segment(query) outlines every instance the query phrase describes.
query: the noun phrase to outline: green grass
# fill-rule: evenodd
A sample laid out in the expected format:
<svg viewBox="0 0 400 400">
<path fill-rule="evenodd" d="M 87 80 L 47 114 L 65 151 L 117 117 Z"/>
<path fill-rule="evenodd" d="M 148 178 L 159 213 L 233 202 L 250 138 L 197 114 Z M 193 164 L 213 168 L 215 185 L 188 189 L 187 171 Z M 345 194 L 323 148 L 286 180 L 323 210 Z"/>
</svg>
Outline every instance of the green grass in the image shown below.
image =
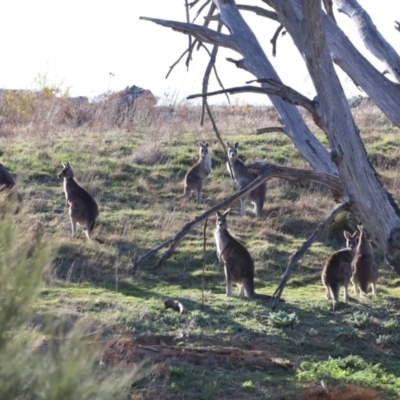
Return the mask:
<svg viewBox="0 0 400 400">
<path fill-rule="evenodd" d="M 264 351 L 269 357 L 286 360 L 295 366 L 291 370 L 249 363 L 233 364 L 227 359 L 216 364 L 206 359 L 199 364 L 177 359 L 159 363 L 158 369 L 127 389 L 132 398 L 197 399 L 235 398 L 252 399 L 297 398 L 302 392 L 305 381 L 314 382 L 324 379 L 330 384 L 346 382 L 379 389 L 381 398 L 394 398 L 400 396 L 397 386 L 399 347 L 390 328 L 400 317 L 397 299 L 400 294 L 399 278 L 385 265 L 381 252 L 375 251 L 381 274 L 378 284 L 378 296 L 363 301 L 351 294 L 347 305 L 341 303 L 338 313 L 331 313 L 331 303 L 321 299 L 324 293 L 320 277 L 322 266 L 332 252 L 344 245 L 342 230 L 347 223 L 343 217 L 311 247 L 294 271 L 283 294 L 286 302 L 278 308 L 287 315 L 295 315 L 297 323 L 270 324 L 269 303 L 238 298 L 226 298 L 223 271 L 217 260 L 213 236 L 214 217 L 208 221 L 206 251 L 203 255 L 203 225 L 192 230 L 164 266 L 156 270 L 151 268 L 165 249 L 142 265 L 132 276 L 129 272 L 134 260 L 150 248 L 174 235 L 183 225 L 232 193 L 222 151 L 209 129 L 199 134 L 143 134 L 125 131 L 104 133 L 82 132 L 49 135 L 46 139 L 21 135 L 0 142 L 1 162 L 18 176 L 18 184 L 25 198 L 24 210 L 15 217 L 25 235 L 33 234 L 37 226 L 43 234 L 43 241 L 56 240 L 59 249 L 50 268 L 44 275 L 46 285 L 35 300 L 28 322 L 40 328 L 49 320 L 71 327 L 80 320 L 102 331 L 101 340 L 169 337 L 174 344 L 187 347 L 216 346 Z M 262 219 L 255 218 L 249 208 L 246 217 L 229 216 L 230 232 L 247 246 L 254 259 L 256 268 L 255 291 L 265 294 L 273 293 L 292 255 L 335 205 L 328 190 L 313 184 L 270 180 Z M 71 163 L 78 181 L 93 194 L 99 204 L 100 215 L 94 236 L 105 242 L 88 242 L 81 230 L 76 240 L 72 239 L 61 181 L 57 177 L 63 161 Z M 280 134 L 256 136 L 241 132 L 224 136 L 224 141 L 240 142 L 240 155 L 249 162 L 262 160 L 300 167 L 307 166 L 288 139 Z M 204 197 L 211 197 L 212 202 L 198 204 L 178 198 L 183 192 L 182 180 L 187 170 L 197 159 L 197 141 L 207 141 L 211 144 L 213 170 L 203 189 Z M 391 140 L 367 140 L 380 135 L 379 126 L 377 131 L 367 133 L 366 144 L 372 161 L 396 199 L 400 196 L 397 183 L 398 163 L 388 163 L 383 154 L 392 160 L 400 159 L 400 152 Z M 139 165 L 131 163 L 130 156 L 147 143 L 156 143 L 167 161 L 159 165 Z M 182 315 L 171 309 L 164 309 L 163 300 L 168 297 L 181 301 L 188 313 Z M 368 314 L 369 319 L 361 329 L 351 324 L 355 313 Z M 204 304 L 202 304 L 202 281 L 204 271 Z M 393 341 L 385 340 L 382 335 L 392 335 Z M 239 210 L 239 201 L 230 206 Z M 393 140 L 399 131 L 389 133 Z M 349 371 L 355 369 L 354 377 Z"/>
</svg>

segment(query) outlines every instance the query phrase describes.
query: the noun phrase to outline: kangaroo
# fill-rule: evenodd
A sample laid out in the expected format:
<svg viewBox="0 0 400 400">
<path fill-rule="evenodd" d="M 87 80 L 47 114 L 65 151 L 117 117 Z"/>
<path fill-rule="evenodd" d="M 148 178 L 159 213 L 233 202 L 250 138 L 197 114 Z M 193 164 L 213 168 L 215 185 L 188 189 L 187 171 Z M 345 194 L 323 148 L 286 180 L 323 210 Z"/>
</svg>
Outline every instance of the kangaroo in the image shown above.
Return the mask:
<svg viewBox="0 0 400 400">
<path fill-rule="evenodd" d="M 376 285 L 378 278 L 378 268 L 375 262 L 372 247 L 367 237 L 367 235 L 362 225 L 358 226 L 360 232 L 360 236 L 356 250 L 356 253 L 352 263 L 352 275 L 351 280 L 353 284 L 355 295 L 359 291 L 361 297 L 367 297 L 368 285 L 371 284 L 372 288 L 372 293 L 376 295 Z"/>
<path fill-rule="evenodd" d="M 18 191 L 16 187 L 15 182 L 13 178 L 6 168 L 0 162 L 0 192 L 6 192 L 6 194 L 5 198 L 8 200 L 16 200 L 20 203 L 21 203 L 23 199 L 21 194 Z M 17 207 L 14 211 L 14 213 L 18 213 L 19 209 L 18 205 Z"/>
<path fill-rule="evenodd" d="M 204 181 L 211 172 L 211 158 L 209 152 L 209 143 L 198 142 L 199 150 L 199 160 L 190 168 L 185 177 L 184 184 L 184 192 L 183 196 L 188 197 L 194 192 L 196 196 L 196 201 L 202 201 L 202 189 Z"/>
<path fill-rule="evenodd" d="M 352 273 L 351 264 L 356 251 L 357 241 L 359 234 L 358 230 L 351 235 L 348 231 L 344 231 L 344 235 L 346 239 L 346 248 L 340 250 L 333 253 L 327 261 L 322 271 L 321 277 L 322 282 L 326 289 L 325 299 L 329 300 L 331 297 L 333 300 L 333 311 L 337 310 L 339 303 L 339 295 L 340 287 L 344 285 L 344 302 L 347 302 L 348 296 L 348 286 Z"/>
<path fill-rule="evenodd" d="M 247 166 L 238 157 L 238 148 L 239 144 L 237 141 L 233 147 L 228 141 L 228 154 L 229 160 L 226 165 L 232 180 L 237 184 L 239 191 L 257 178 L 257 175 L 248 171 Z M 245 201 L 247 197 L 254 205 L 253 213 L 258 217 L 261 213 L 263 208 L 267 187 L 265 182 L 252 191 L 244 198 L 240 198 L 241 208 L 240 213 L 242 216 L 246 214 L 245 205 Z"/>
<path fill-rule="evenodd" d="M 86 230 L 85 232 L 88 239 L 91 240 L 91 234 L 94 228 L 96 219 L 99 214 L 98 205 L 92 196 L 75 181 L 73 171 L 69 163 L 63 164 L 63 169 L 58 176 L 59 178 L 64 180 L 64 190 L 67 204 L 69 207 L 69 212 L 72 230 L 72 237 L 76 238 L 77 234 L 76 229 L 76 225 L 85 226 Z"/>
<path fill-rule="evenodd" d="M 238 241 L 229 234 L 227 227 L 227 217 L 231 209 L 229 209 L 224 213 L 216 212 L 216 229 L 214 234 L 217 250 L 217 255 L 220 262 L 224 265 L 224 269 L 226 280 L 226 296 L 232 296 L 232 284 L 235 283 L 239 286 L 239 296 L 246 294 L 249 299 L 269 299 L 272 297 L 267 295 L 256 294 L 254 290 L 254 273 L 255 269 L 253 260 L 247 249 Z"/>
</svg>

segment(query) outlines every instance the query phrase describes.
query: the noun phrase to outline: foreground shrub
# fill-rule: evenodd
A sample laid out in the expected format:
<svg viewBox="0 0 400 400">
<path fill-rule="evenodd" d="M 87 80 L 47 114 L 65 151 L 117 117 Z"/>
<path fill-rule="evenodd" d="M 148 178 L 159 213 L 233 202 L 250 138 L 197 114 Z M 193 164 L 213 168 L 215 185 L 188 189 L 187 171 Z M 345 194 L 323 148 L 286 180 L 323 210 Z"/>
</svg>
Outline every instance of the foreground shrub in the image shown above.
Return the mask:
<svg viewBox="0 0 400 400">
<path fill-rule="evenodd" d="M 39 237 L 33 244 L 20 231 L 12 219 L 6 215 L 0 217 L 0 385 L 0 399 L 112 399 L 125 398 L 124 389 L 133 379 L 126 375 L 117 375 L 99 362 L 98 348 L 94 343 L 90 345 L 85 337 L 88 327 L 80 323 L 64 337 L 55 338 L 55 327 L 48 323 L 45 329 L 46 334 L 45 345 L 38 346 L 39 337 L 43 340 L 44 333 L 37 330 L 28 323 L 32 304 L 40 293 L 41 279 L 44 269 L 50 266 L 55 244 L 43 244 Z"/>
</svg>

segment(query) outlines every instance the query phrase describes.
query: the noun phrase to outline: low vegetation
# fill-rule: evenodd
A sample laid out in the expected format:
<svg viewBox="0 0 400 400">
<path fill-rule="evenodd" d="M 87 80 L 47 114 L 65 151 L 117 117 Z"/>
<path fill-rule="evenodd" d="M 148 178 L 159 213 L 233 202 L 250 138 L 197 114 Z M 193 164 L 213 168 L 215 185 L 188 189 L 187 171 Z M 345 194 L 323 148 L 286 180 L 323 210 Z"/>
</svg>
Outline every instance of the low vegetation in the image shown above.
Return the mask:
<svg viewBox="0 0 400 400">
<path fill-rule="evenodd" d="M 0 327 L 0 335 L 10 355 L 5 365 L 0 359 L 0 387 L 24 382 L 22 398 L 33 398 L 49 382 L 64 382 L 63 389 L 47 389 L 47 398 L 102 398 L 93 393 L 103 393 L 105 398 L 114 398 L 110 391 L 130 399 L 272 399 L 317 398 L 322 379 L 332 393 L 358 391 L 376 396 L 358 398 L 394 399 L 400 397 L 400 341 L 396 329 L 400 315 L 400 279 L 386 264 L 381 253 L 375 249 L 375 258 L 380 270 L 376 296 L 360 299 L 349 290 L 349 304 L 340 303 L 338 312 L 331 312 L 332 303 L 322 299 L 325 291 L 321 282 L 321 270 L 329 255 L 344 244 L 343 229 L 353 230 L 356 222 L 350 215 L 341 215 L 308 251 L 294 271 L 283 294 L 285 302 L 272 314 L 268 302 L 225 296 L 224 274 L 216 255 L 213 234 L 215 219 L 189 232 L 173 256 L 159 269 L 152 268 L 160 253 L 130 273 L 134 260 L 150 248 L 174 235 L 185 223 L 233 193 L 223 151 L 208 121 L 202 127 L 198 125 L 201 109 L 182 105 L 168 114 L 150 110 L 139 112 L 118 127 L 110 122 L 104 130 L 89 122 L 76 126 L 51 123 L 43 119 L 0 123 L 0 160 L 13 175 L 25 200 L 19 214 L 1 220 L 1 319 L 12 303 L 16 320 Z M 334 206 L 329 190 L 313 183 L 272 180 L 268 183 L 266 202 L 260 219 L 254 216 L 249 203 L 246 216 L 230 215 L 229 231 L 248 248 L 255 262 L 255 288 L 257 293 L 272 294 L 288 264 L 288 260 Z M 240 142 L 241 156 L 246 161 L 264 161 L 308 168 L 289 140 L 280 133 L 255 136 L 255 128 L 278 125 L 276 115 L 267 107 L 214 107 L 214 116 L 225 142 Z M 400 151 L 397 145 L 399 132 L 378 110 L 363 102 L 353 111 L 373 164 L 396 200 L 400 198 L 399 171 Z M 89 242 L 81 229 L 73 240 L 61 180 L 57 178 L 63 162 L 70 162 L 77 180 L 98 202 L 100 214 L 93 236 L 95 240 Z M 197 159 L 199 141 L 209 142 L 213 169 L 203 188 L 203 196 L 212 199 L 201 203 L 182 198 L 184 175 Z M 167 297 L 181 302 L 186 312 L 180 313 L 163 305 Z M 239 211 L 239 200 L 230 206 Z M 13 398 L 5 392 L 0 398 Z M 104 370 L 109 378 L 103 383 Z"/>
</svg>

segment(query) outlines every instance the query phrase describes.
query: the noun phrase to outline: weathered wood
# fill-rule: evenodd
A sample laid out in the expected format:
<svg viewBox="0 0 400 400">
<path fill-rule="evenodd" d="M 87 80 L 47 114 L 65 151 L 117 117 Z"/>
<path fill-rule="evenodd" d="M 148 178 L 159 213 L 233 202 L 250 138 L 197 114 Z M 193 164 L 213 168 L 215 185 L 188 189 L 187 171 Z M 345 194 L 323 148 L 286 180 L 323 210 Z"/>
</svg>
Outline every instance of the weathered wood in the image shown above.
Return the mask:
<svg viewBox="0 0 400 400">
<path fill-rule="evenodd" d="M 296 168 L 263 162 L 257 162 L 252 164 L 247 164 L 248 171 L 257 175 L 266 176 L 266 180 L 273 178 L 278 178 L 293 181 L 298 181 L 300 180 L 313 182 L 321 184 L 333 190 L 334 194 L 334 199 L 340 202 L 346 201 L 344 198 L 345 194 L 339 178 L 337 176 L 316 171 Z"/>
<path fill-rule="evenodd" d="M 356 0 L 334 0 L 340 11 L 349 17 L 355 25 L 358 33 L 366 48 L 376 57 L 382 62 L 386 69 L 399 84 L 400 82 L 400 58 L 396 51 L 384 38 L 377 29 L 368 13 L 360 6 Z"/>
<path fill-rule="evenodd" d="M 336 20 L 333 11 L 333 4 L 332 0 L 323 0 L 324 7 L 327 15 L 331 18 L 332 18 L 332 20 L 336 22 Z"/>
<path fill-rule="evenodd" d="M 268 87 L 246 86 L 237 87 L 205 93 L 189 95 L 186 99 L 193 99 L 201 97 L 213 96 L 227 93 L 231 94 L 246 93 L 256 93 L 279 96 L 289 104 L 300 105 L 311 113 L 317 125 L 320 125 L 319 116 L 315 109 L 314 102 L 293 89 L 279 82 L 276 82 L 271 79 L 261 79 L 258 81 L 266 83 L 269 85 Z M 246 83 L 254 82 L 252 80 Z"/>
<path fill-rule="evenodd" d="M 278 22 L 278 18 L 277 13 L 260 7 L 238 4 L 237 6 L 239 10 L 249 11 L 253 12 L 257 15 L 269 18 Z"/>
<path fill-rule="evenodd" d="M 400 110 L 397 106 L 400 102 L 400 90 L 399 85 L 391 81 L 372 66 L 350 41 L 344 33 L 332 19 L 320 10 L 321 14 L 327 42 L 332 60 L 352 79 L 355 84 L 363 90 L 392 122 L 400 127 Z M 292 38 L 300 53 L 304 55 L 306 43 L 302 34 L 302 26 L 298 22 L 303 20 L 301 8 L 300 0 L 283 1 L 279 0 L 262 0 L 277 11 L 278 18 Z"/>
</svg>

